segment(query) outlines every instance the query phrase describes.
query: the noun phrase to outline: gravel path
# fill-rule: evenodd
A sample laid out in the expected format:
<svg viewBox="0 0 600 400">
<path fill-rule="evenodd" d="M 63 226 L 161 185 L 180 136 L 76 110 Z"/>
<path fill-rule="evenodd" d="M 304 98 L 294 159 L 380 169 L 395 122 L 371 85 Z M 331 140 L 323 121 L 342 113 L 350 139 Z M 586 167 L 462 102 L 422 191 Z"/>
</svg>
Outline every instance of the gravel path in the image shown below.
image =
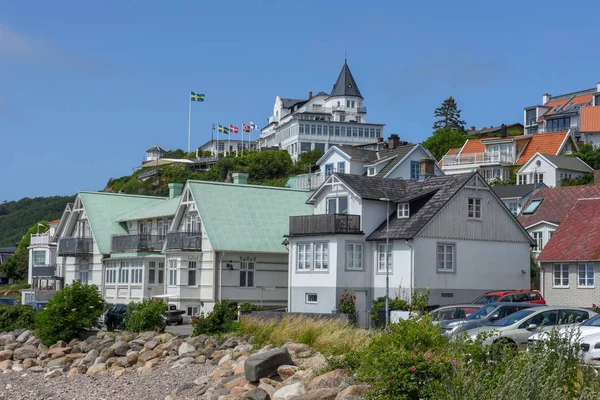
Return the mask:
<svg viewBox="0 0 600 400">
<path fill-rule="evenodd" d="M 0 373 L 0 400 L 92 400 L 164 400 L 166 396 L 179 390 L 178 399 L 195 398 L 193 390 L 190 385 L 197 378 L 210 374 L 215 367 L 204 364 L 192 364 L 170 370 L 170 365 L 159 364 L 150 373 L 140 374 L 135 372 L 116 378 L 112 374 L 102 375 L 78 375 L 70 377 L 64 376 L 48 380 L 44 379 L 43 374 L 20 372 Z"/>
</svg>

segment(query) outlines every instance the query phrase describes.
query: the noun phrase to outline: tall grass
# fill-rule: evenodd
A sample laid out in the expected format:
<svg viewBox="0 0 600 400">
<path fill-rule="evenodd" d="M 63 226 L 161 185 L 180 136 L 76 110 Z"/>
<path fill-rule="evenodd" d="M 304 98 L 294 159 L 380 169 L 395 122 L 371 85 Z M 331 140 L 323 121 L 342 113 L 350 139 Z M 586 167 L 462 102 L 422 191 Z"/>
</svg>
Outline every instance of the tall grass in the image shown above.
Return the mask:
<svg viewBox="0 0 600 400">
<path fill-rule="evenodd" d="M 254 344 L 259 347 L 268 344 L 272 344 L 276 346 L 280 346 L 287 342 L 303 343 L 326 355 L 338 355 L 361 350 L 370 344 L 379 334 L 355 327 L 342 321 L 333 319 L 314 319 L 303 316 L 292 316 L 288 315 L 281 320 L 270 320 L 249 316 L 241 317 L 241 333 L 254 336 Z"/>
</svg>

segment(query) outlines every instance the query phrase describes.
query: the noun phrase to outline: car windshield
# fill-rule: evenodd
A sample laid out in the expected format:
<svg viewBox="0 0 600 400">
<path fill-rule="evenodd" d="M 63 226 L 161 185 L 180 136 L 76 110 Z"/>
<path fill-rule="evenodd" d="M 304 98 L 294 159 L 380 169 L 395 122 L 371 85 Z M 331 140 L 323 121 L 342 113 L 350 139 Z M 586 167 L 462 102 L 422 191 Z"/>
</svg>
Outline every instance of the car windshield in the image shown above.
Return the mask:
<svg viewBox="0 0 600 400">
<path fill-rule="evenodd" d="M 500 298 L 502 296 L 485 296 L 485 295 L 477 298 L 471 303 L 476 304 L 488 304 L 497 302 Z"/>
<path fill-rule="evenodd" d="M 470 316 L 465 319 L 467 320 L 477 320 L 485 318 L 485 317 L 497 307 L 496 305 L 489 305 L 483 307 L 470 315 Z"/>
<path fill-rule="evenodd" d="M 582 324 L 582 326 L 587 326 L 600 327 L 600 314 L 599 314 Z"/>
<path fill-rule="evenodd" d="M 11 305 L 13 305 L 17 303 L 16 300 L 9 298 L 0 298 L 0 304 Z"/>
<path fill-rule="evenodd" d="M 494 326 L 508 326 L 513 324 L 517 322 L 531 314 L 536 310 L 532 309 L 526 309 L 514 313 L 502 319 L 497 321 L 492 324 Z"/>
</svg>

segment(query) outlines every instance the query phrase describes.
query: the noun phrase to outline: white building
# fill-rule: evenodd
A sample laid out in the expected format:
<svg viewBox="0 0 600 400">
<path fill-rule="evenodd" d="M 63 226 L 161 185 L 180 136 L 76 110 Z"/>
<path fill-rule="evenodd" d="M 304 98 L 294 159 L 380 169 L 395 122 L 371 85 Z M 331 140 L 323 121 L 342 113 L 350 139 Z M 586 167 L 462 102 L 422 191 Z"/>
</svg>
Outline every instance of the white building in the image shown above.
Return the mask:
<svg viewBox="0 0 600 400">
<path fill-rule="evenodd" d="M 147 150 L 146 153 L 145 162 L 151 161 L 155 161 L 163 157 L 165 153 L 165 150 L 160 147 L 161 146 L 155 145 L 154 146 Z"/>
<path fill-rule="evenodd" d="M 345 288 L 357 296 L 357 309 L 364 325 L 373 300 L 385 294 L 386 268 L 386 211 L 389 203 L 389 249 L 390 295 L 410 299 L 411 288 L 418 290 L 430 289 L 430 304 L 435 305 L 469 302 L 484 292 L 497 289 L 529 289 L 529 261 L 531 238 L 478 173 L 432 177 L 423 181 L 400 180 L 334 173 L 309 199 L 314 215 L 290 218 L 289 242 L 290 288 L 288 301 L 291 312 L 333 313 Z"/>
<path fill-rule="evenodd" d="M 300 153 L 318 148 L 324 152 L 334 145 L 347 145 L 371 143 L 383 137 L 383 124 L 375 124 L 367 123 L 367 109 L 362 95 L 345 61 L 339 76 L 330 94 L 321 92 L 314 96 L 309 92 L 308 99 L 292 99 L 282 98 L 277 95 L 273 109 L 273 114 L 268 120 L 268 125 L 262 129 L 259 141 L 259 148 L 268 148 L 275 147 L 286 150 L 291 154 L 293 159 L 297 160 Z"/>
<path fill-rule="evenodd" d="M 24 291 L 23 298 L 24 303 L 49 300 L 57 290 L 62 290 L 64 283 L 64 277 L 60 268 L 57 268 L 57 259 L 56 248 L 57 244 L 55 238 L 56 230 L 59 225 L 60 219 L 48 222 L 48 231 L 40 233 L 32 234 L 30 239 L 28 271 L 28 282 L 32 289 Z"/>
<path fill-rule="evenodd" d="M 243 135 L 247 133 L 242 133 L 238 135 L 229 133 L 234 136 L 234 139 L 228 140 L 227 136 L 219 135 L 222 137 L 219 139 L 212 139 L 203 144 L 199 148 L 199 150 L 206 151 L 210 151 L 213 155 L 217 155 L 219 153 L 234 153 L 251 150 L 256 150 L 257 146 L 257 141 L 255 140 L 249 141 L 251 139 L 245 140 L 237 139 Z"/>
<path fill-rule="evenodd" d="M 512 185 L 502 186 L 504 185 L 494 186 L 492 189 L 496 195 L 500 198 L 508 209 L 516 216 L 520 213 L 523 206 L 536 189 L 549 187 L 543 183 L 538 184 L 532 184 Z"/>
<path fill-rule="evenodd" d="M 577 157 L 561 155 L 545 154 L 538 153 L 520 168 L 517 174 L 517 183 L 524 184 L 543 183 L 549 187 L 561 186 L 562 179 L 573 179 L 581 177 L 593 172 L 593 168 Z"/>
</svg>

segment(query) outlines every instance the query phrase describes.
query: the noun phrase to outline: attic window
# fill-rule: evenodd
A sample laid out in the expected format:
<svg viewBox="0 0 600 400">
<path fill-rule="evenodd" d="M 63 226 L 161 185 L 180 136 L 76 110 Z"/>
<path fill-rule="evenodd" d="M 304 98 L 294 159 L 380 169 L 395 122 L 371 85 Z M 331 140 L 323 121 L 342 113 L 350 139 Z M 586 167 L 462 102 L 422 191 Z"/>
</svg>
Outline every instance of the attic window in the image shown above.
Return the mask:
<svg viewBox="0 0 600 400">
<path fill-rule="evenodd" d="M 534 214 L 541 203 L 543 199 L 533 199 L 535 200 L 531 200 L 531 201 L 528 205 L 522 212 L 523 215 L 532 214 Z"/>
<path fill-rule="evenodd" d="M 367 176 L 375 176 L 376 174 L 376 168 L 374 167 L 368 167 L 367 172 Z"/>
<path fill-rule="evenodd" d="M 397 218 L 409 218 L 409 203 L 399 203 L 397 206 Z"/>
</svg>

